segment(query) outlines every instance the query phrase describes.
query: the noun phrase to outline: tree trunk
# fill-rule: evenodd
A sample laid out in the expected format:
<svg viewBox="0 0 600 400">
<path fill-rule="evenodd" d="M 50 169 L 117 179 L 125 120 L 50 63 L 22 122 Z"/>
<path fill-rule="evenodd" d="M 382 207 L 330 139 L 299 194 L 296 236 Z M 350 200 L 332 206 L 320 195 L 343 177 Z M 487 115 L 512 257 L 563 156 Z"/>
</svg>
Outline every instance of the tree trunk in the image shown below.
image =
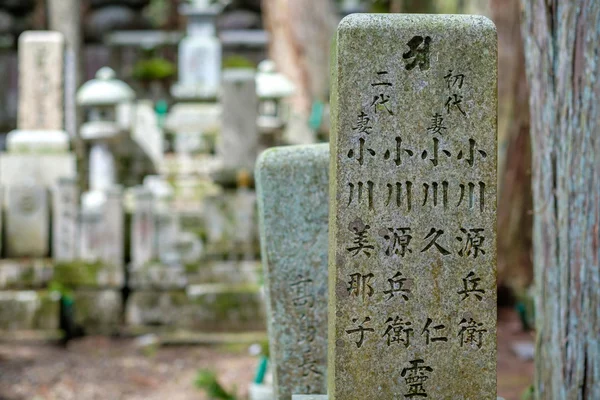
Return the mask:
<svg viewBox="0 0 600 400">
<path fill-rule="evenodd" d="M 600 109 L 598 99 L 600 95 L 600 64 L 598 53 L 600 46 L 600 2 L 593 0 L 522 0 L 525 16 L 523 27 L 528 76 L 531 90 L 530 104 L 532 132 L 534 213 L 534 263 L 537 294 L 536 305 L 536 398 L 546 400 L 561 399 L 600 399 L 600 268 L 599 264 L 600 188 Z"/>
<path fill-rule="evenodd" d="M 270 56 L 275 62 L 280 72 L 292 79 L 298 89 L 292 101 L 293 111 L 305 117 L 309 115 L 313 101 L 318 100 L 324 101 L 328 98 L 329 82 L 329 52 L 337 20 L 334 7 L 331 0 L 263 0 L 263 12 L 264 24 L 270 35 Z"/>
<path fill-rule="evenodd" d="M 491 10 L 493 19 L 497 27 L 499 40 L 499 89 L 498 93 L 499 101 L 499 172 L 498 237 L 498 284 L 507 286 L 517 293 L 523 293 L 533 280 L 533 270 L 531 257 L 532 205 L 531 180 L 530 172 L 531 166 L 531 153 L 529 131 L 528 91 L 526 83 L 523 43 L 520 31 L 520 9 L 519 0 L 491 0 Z"/>
</svg>

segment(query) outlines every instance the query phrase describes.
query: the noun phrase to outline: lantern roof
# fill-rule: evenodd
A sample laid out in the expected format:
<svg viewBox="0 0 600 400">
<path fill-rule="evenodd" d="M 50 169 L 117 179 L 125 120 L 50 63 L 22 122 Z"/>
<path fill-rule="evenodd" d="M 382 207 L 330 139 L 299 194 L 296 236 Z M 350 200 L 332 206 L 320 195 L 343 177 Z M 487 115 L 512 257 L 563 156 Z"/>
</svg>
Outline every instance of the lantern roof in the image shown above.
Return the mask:
<svg viewBox="0 0 600 400">
<path fill-rule="evenodd" d="M 96 73 L 96 77 L 82 85 L 77 94 L 77 103 L 81 106 L 109 106 L 132 101 L 135 97 L 135 92 L 124 82 L 117 79 L 114 70 L 108 67 L 103 67 Z"/>
<path fill-rule="evenodd" d="M 259 64 L 256 79 L 258 97 L 262 99 L 275 99 L 288 97 L 294 94 L 295 90 L 295 86 L 292 81 L 282 74 L 277 72 L 275 64 L 272 60 L 264 60 Z"/>
</svg>

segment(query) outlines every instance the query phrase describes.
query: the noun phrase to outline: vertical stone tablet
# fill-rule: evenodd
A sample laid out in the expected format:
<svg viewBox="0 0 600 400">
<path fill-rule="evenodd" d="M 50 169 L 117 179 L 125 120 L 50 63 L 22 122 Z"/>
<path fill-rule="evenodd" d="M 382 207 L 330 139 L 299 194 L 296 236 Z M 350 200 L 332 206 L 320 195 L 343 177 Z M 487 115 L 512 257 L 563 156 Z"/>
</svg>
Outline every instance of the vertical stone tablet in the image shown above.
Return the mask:
<svg viewBox="0 0 600 400">
<path fill-rule="evenodd" d="M 391 399 L 413 399 L 496 400 L 496 147 L 497 39 L 494 25 L 485 17 L 444 15 L 355 15 L 345 18 L 339 26 L 333 66 L 330 248 L 329 373 L 328 397 L 338 400 Z"/>
<path fill-rule="evenodd" d="M 26 31 L 19 37 L 19 103 L 18 130 L 64 130 L 64 99 L 63 95 L 64 75 L 63 69 L 64 61 L 64 37 L 60 32 L 40 31 Z"/>
<path fill-rule="evenodd" d="M 103 259 L 105 263 L 120 270 L 124 263 L 124 255 L 125 239 L 124 235 L 125 223 L 125 214 L 124 207 L 123 190 L 121 186 L 116 185 L 112 187 L 107 191 L 106 196 L 105 210 L 103 215 L 104 223 L 105 246 Z"/>
<path fill-rule="evenodd" d="M 236 169 L 240 168 L 253 169 L 257 157 L 259 136 L 257 124 L 258 112 L 258 99 L 256 91 L 255 75 L 254 70 L 238 69 L 236 70 L 226 70 L 223 75 L 222 88 L 222 127 L 217 149 L 218 156 L 223 160 L 223 167 L 230 169 Z"/>
<path fill-rule="evenodd" d="M 143 266 L 154 259 L 156 254 L 156 246 L 155 234 L 156 228 L 155 224 L 154 203 L 154 199 L 151 191 L 143 187 L 138 187 L 134 189 L 134 207 L 131 225 L 131 262 L 134 267 L 138 267 Z"/>
<path fill-rule="evenodd" d="M 58 262 L 67 262 L 72 261 L 77 257 L 78 229 L 79 201 L 79 192 L 76 179 L 66 178 L 58 180 L 57 184 L 53 188 L 53 211 L 52 234 L 52 258 Z"/>
<path fill-rule="evenodd" d="M 329 158 L 329 145 L 323 144 L 274 148 L 263 152 L 257 164 L 256 177 L 259 206 L 263 263 L 268 294 L 267 299 L 270 350 L 276 389 L 276 400 L 291 400 L 292 394 L 326 393 L 327 297 L 328 168 Z"/>
<path fill-rule="evenodd" d="M 34 185 L 15 185 L 7 188 L 7 200 L 5 217 L 6 221 L 6 253 L 8 257 L 47 257 L 49 253 L 49 218 L 48 195 L 45 187 Z"/>
</svg>

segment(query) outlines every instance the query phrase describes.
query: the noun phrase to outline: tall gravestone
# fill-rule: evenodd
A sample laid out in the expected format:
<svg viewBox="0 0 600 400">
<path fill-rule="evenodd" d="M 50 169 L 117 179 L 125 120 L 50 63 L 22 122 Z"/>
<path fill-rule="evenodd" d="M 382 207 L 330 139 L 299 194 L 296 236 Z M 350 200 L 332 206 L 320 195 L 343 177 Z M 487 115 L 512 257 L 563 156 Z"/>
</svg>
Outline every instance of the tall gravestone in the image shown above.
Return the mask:
<svg viewBox="0 0 600 400">
<path fill-rule="evenodd" d="M 65 43 L 64 36 L 59 32 L 36 31 L 23 32 L 19 39 L 19 83 L 20 89 L 18 121 L 18 130 L 64 130 L 64 49 Z"/>
<path fill-rule="evenodd" d="M 59 180 L 52 188 L 52 220 L 52 256 L 55 261 L 60 262 L 69 262 L 75 260 L 77 255 L 79 204 L 79 191 L 76 180 L 71 178 L 64 178 Z"/>
<path fill-rule="evenodd" d="M 344 400 L 429 398 L 433 399 L 474 400 L 496 400 L 496 147 L 497 39 L 494 25 L 485 17 L 441 15 L 355 15 L 345 18 L 339 26 L 333 65 L 331 164 L 331 202 L 329 272 L 330 283 L 328 393 L 331 399 Z"/>
<path fill-rule="evenodd" d="M 259 105 L 256 90 L 255 74 L 253 70 L 245 69 L 232 69 L 224 71 L 222 86 L 222 125 L 221 134 L 217 147 L 217 154 L 221 158 L 226 169 L 235 169 L 244 168 L 252 170 L 257 157 L 259 137 L 257 123 Z"/>
<path fill-rule="evenodd" d="M 327 281 L 328 181 L 329 144 L 273 148 L 264 152 L 257 163 L 256 178 L 259 203 L 263 263 L 268 294 L 267 309 L 271 360 L 273 364 L 276 398 L 280 400 L 291 400 L 292 395 L 298 393 L 326 393 L 327 333 Z"/>
</svg>

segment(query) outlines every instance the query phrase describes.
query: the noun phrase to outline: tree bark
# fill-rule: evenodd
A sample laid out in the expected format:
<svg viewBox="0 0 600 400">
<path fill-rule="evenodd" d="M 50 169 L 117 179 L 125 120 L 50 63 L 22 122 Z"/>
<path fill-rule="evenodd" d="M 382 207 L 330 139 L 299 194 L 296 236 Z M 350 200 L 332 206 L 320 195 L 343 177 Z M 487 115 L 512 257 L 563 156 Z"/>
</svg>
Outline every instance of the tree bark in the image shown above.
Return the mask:
<svg viewBox="0 0 600 400">
<path fill-rule="evenodd" d="M 534 214 L 534 263 L 537 294 L 536 305 L 536 399 L 600 399 L 600 268 L 599 264 L 600 246 L 599 228 L 600 224 L 600 111 L 598 99 L 600 95 L 600 61 L 598 55 L 600 44 L 600 2 L 593 0 L 522 0 L 525 17 L 523 25 L 527 70 L 531 91 L 530 103 L 532 131 Z"/>
<path fill-rule="evenodd" d="M 499 42 L 499 66 L 498 71 L 499 89 L 498 93 L 499 101 L 499 166 L 498 243 L 498 284 L 506 286 L 518 293 L 523 293 L 532 282 L 533 276 L 533 269 L 531 257 L 532 205 L 531 180 L 531 153 L 529 131 L 528 89 L 526 84 L 524 50 L 520 29 L 520 9 L 519 0 L 491 0 L 492 17 L 497 27 Z"/>
<path fill-rule="evenodd" d="M 329 82 L 329 74 L 328 70 L 330 46 L 337 20 L 334 7 L 331 0 L 263 0 L 263 14 L 264 24 L 271 37 L 269 52 L 270 56 L 275 62 L 280 72 L 292 79 L 298 89 L 292 101 L 292 106 L 295 113 L 305 116 L 309 115 L 313 101 L 318 100 L 324 101 L 328 98 Z"/>
</svg>

